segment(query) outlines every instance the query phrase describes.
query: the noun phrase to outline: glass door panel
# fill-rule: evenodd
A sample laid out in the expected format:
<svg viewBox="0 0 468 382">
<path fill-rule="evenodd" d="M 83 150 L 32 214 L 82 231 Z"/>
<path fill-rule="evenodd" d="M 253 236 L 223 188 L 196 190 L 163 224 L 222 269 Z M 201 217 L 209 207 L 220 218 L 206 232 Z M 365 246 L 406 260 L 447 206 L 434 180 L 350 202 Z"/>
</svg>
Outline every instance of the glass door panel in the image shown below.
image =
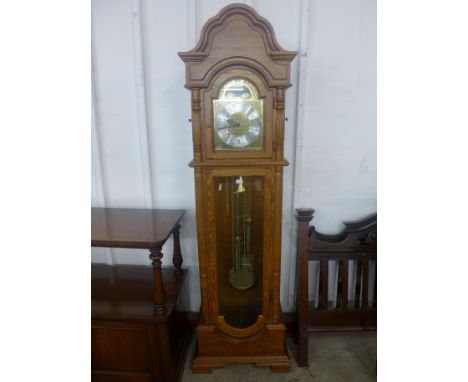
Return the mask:
<svg viewBox="0 0 468 382">
<path fill-rule="evenodd" d="M 233 177 L 214 177 L 216 240 L 219 292 L 219 314 L 224 316 L 226 322 L 235 328 L 247 328 L 256 322 L 258 315 L 262 314 L 262 269 L 263 245 L 264 193 L 264 180 L 262 176 Z"/>
</svg>

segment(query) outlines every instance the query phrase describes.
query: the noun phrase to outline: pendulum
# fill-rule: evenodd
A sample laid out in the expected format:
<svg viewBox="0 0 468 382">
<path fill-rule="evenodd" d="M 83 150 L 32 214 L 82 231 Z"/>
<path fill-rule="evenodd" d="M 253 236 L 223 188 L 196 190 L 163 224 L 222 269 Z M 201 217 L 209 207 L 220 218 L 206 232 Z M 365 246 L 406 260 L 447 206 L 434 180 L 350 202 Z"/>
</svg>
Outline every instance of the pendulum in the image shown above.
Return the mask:
<svg viewBox="0 0 468 382">
<path fill-rule="evenodd" d="M 238 186 L 233 196 L 232 210 L 233 235 L 232 256 L 233 266 L 229 272 L 229 281 L 232 287 L 238 290 L 246 290 L 255 284 L 255 278 L 252 261 L 252 221 L 250 213 L 250 203 L 248 203 L 248 191 L 244 186 L 244 182 L 241 176 L 236 181 Z"/>
</svg>

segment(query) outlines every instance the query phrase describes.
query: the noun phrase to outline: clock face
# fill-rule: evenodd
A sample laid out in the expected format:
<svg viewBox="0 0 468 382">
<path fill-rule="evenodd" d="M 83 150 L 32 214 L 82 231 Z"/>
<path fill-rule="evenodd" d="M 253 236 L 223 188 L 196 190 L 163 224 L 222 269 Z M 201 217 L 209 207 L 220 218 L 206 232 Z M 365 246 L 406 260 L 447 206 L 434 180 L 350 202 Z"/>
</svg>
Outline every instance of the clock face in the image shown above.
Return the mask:
<svg viewBox="0 0 468 382">
<path fill-rule="evenodd" d="M 219 93 L 219 98 L 213 101 L 214 105 L 214 130 L 215 150 L 254 148 L 261 148 L 263 143 L 262 119 L 263 111 L 263 100 L 259 99 L 257 90 L 253 84 L 243 79 L 235 79 L 227 82 L 221 89 Z"/>
<path fill-rule="evenodd" d="M 261 128 L 261 123 L 259 114 L 253 106 L 247 103 L 243 103 L 242 101 L 234 101 L 225 105 L 221 110 L 217 116 L 215 125 L 218 136 L 227 146 L 235 148 L 242 148 L 250 145 L 258 138 Z"/>
</svg>

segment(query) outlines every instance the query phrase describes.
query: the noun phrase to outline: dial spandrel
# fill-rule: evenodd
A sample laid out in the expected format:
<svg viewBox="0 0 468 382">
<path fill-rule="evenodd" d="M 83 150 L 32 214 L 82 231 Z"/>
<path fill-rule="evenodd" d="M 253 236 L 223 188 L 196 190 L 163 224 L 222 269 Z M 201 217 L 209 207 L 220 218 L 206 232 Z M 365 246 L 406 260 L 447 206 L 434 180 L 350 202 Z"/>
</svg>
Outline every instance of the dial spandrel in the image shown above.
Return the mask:
<svg viewBox="0 0 468 382">
<path fill-rule="evenodd" d="M 254 85 L 249 81 L 242 79 L 232 79 L 224 84 L 221 88 L 218 94 L 218 98 L 213 101 L 214 120 L 215 122 L 214 134 L 215 150 L 244 149 L 257 149 L 262 148 L 263 142 L 263 131 L 262 127 L 263 109 L 263 100 L 259 99 L 258 92 Z"/>
</svg>

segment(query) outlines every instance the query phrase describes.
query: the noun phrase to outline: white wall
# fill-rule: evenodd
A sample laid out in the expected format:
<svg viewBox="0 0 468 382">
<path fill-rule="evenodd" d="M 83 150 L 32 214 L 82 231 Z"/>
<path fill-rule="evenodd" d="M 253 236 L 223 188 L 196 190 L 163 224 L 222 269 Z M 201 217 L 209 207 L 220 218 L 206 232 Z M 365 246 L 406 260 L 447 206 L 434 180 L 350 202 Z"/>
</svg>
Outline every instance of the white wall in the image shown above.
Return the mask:
<svg viewBox="0 0 468 382">
<path fill-rule="evenodd" d="M 181 232 L 184 266 L 189 266 L 189 276 L 179 303 L 183 309 L 199 310 L 198 262 L 195 229 L 193 171 L 186 164 L 193 158 L 190 125 L 190 93 L 184 88 L 185 78 L 184 64 L 177 55 L 177 51 L 186 51 L 194 48 L 203 24 L 231 1 L 197 0 L 168 1 L 156 0 L 92 0 L 92 33 L 93 98 L 92 133 L 92 206 L 159 208 L 183 208 L 187 210 Z M 293 310 L 295 295 L 295 237 L 294 207 L 313 207 L 316 211 L 314 222 L 319 231 L 330 233 L 341 230 L 341 221 L 359 218 L 376 210 L 376 19 L 375 0 L 254 0 L 244 1 L 272 23 L 278 40 L 284 49 L 300 51 L 300 55 L 293 61 L 291 79 L 293 87 L 287 90 L 285 155 L 291 164 L 286 168 L 284 178 L 282 268 L 281 299 L 284 311 Z M 145 251 L 94 248 L 91 259 L 96 262 L 149 264 L 148 255 Z M 172 242 L 163 248 L 165 264 L 169 264 L 172 252 Z"/>
</svg>

